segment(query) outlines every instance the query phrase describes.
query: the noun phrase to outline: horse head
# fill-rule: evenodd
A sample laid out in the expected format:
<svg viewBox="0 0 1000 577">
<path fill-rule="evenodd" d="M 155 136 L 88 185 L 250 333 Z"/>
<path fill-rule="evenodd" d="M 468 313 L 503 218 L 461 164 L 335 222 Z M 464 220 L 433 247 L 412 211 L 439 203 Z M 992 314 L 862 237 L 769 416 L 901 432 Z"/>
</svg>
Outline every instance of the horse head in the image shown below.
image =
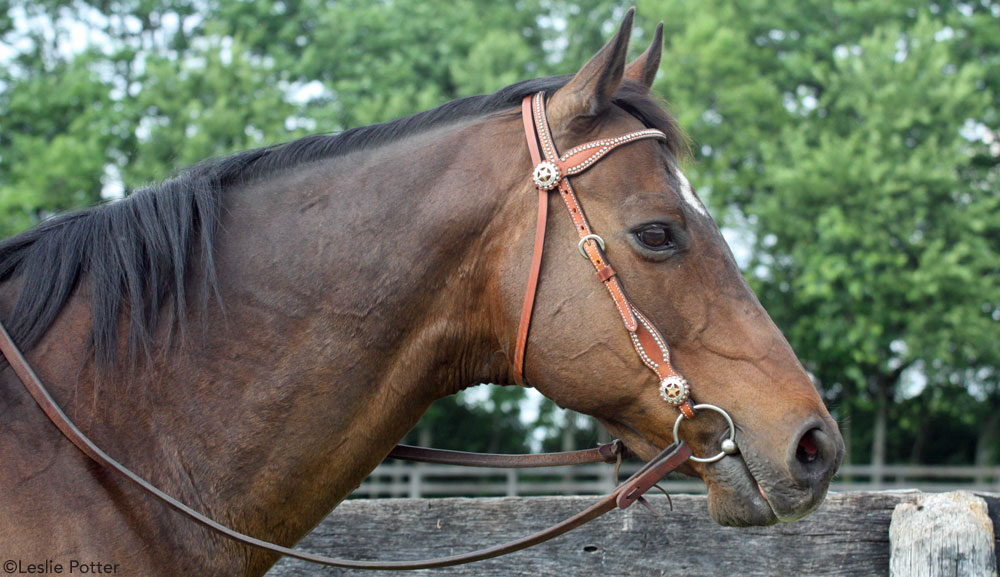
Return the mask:
<svg viewBox="0 0 1000 577">
<path fill-rule="evenodd" d="M 818 508 L 844 453 L 843 442 L 811 379 L 742 276 L 720 230 L 679 169 L 684 147 L 670 116 L 647 95 L 658 67 L 662 48 L 662 24 L 651 45 L 635 62 L 625 64 L 632 21 L 631 10 L 613 39 L 560 88 L 547 97 L 548 122 L 554 144 L 563 151 L 587 142 L 650 128 L 662 130 L 668 138 L 633 141 L 610 152 L 586 172 L 573 177 L 573 186 L 594 232 L 605 242 L 604 252 L 631 301 L 660 330 L 668 345 L 673 366 L 687 378 L 695 402 L 716 405 L 733 417 L 738 452 L 711 463 L 691 462 L 685 472 L 701 477 L 708 486 L 711 512 L 717 522 L 727 525 L 757 525 L 796 520 Z M 666 402 L 657 381 L 633 349 L 628 330 L 622 329 L 622 313 L 596 278 L 590 262 L 576 253 L 580 233 L 567 218 L 558 193 L 548 197 L 551 218 L 526 350 L 522 380 L 563 407 L 594 416 L 638 454 L 649 459 L 670 442 L 681 410 Z M 513 357 L 524 287 L 524 269 L 533 236 L 524 198 L 533 198 L 529 164 L 517 162 L 510 167 L 523 173 L 525 186 L 510 198 L 508 219 L 519 223 L 496 269 L 508 356 Z M 715 411 L 699 411 L 696 418 L 681 421 L 678 434 L 700 455 L 715 455 L 731 429 Z"/>
</svg>

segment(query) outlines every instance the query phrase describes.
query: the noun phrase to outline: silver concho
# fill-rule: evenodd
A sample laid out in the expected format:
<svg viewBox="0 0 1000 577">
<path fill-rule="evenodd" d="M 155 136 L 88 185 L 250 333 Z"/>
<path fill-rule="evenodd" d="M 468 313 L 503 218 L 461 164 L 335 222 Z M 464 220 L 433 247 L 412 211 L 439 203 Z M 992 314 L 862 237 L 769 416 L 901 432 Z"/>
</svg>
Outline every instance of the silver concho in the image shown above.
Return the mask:
<svg viewBox="0 0 1000 577">
<path fill-rule="evenodd" d="M 671 405 L 678 406 L 682 404 L 688 399 L 689 393 L 689 383 L 682 377 L 674 375 L 664 378 L 660 384 L 660 393 L 662 398 Z"/>
<path fill-rule="evenodd" d="M 532 177 L 535 184 L 543 190 L 550 190 L 556 186 L 560 179 L 559 169 L 554 163 L 547 161 L 541 161 L 534 169 Z"/>
</svg>

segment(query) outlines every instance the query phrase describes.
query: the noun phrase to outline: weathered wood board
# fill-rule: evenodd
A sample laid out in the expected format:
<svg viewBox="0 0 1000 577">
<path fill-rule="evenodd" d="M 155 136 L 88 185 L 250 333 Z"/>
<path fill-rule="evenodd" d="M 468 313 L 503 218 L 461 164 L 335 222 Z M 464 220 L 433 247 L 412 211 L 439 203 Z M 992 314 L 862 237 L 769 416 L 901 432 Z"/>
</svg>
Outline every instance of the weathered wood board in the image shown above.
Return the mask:
<svg viewBox="0 0 1000 577">
<path fill-rule="evenodd" d="M 890 577 L 997 577 L 997 565 L 995 532 L 985 500 L 968 492 L 953 492 L 949 493 L 921 495 L 916 503 L 902 503 L 895 508 L 890 527 Z"/>
<path fill-rule="evenodd" d="M 706 496 L 673 496 L 674 510 L 659 519 L 638 505 L 626 511 L 615 511 L 575 531 L 534 548 L 501 558 L 458 567 L 409 573 L 429 577 L 488 577 L 537 576 L 582 577 L 614 575 L 623 576 L 749 577 L 762 576 L 884 576 L 889 574 L 889 526 L 895 505 L 917 500 L 918 492 L 855 492 L 831 494 L 816 513 L 798 522 L 761 528 L 725 528 L 710 521 Z M 567 518 L 595 502 L 596 497 L 517 497 L 513 498 L 356 500 L 345 502 L 298 546 L 312 552 L 358 559 L 413 559 L 444 556 L 490 546 L 527 534 Z M 354 571 L 316 566 L 285 558 L 267 575 L 274 577 L 352 576 L 386 577 L 400 572 Z M 994 527 L 1000 527 L 1000 494 L 978 494 L 986 500 Z M 659 509 L 667 508 L 666 497 L 653 496 L 649 499 Z"/>
</svg>

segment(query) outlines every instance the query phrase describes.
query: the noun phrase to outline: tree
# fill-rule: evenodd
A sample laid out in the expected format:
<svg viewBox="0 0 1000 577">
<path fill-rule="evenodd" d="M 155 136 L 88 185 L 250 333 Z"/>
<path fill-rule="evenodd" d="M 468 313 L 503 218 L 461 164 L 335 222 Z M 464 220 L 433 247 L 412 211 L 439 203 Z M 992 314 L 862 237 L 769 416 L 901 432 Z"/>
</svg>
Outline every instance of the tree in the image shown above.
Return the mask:
<svg viewBox="0 0 1000 577">
<path fill-rule="evenodd" d="M 978 387 L 995 388 L 995 336 L 1000 325 L 996 307 L 1000 297 L 996 168 L 998 152 L 969 137 L 970 127 L 982 127 L 996 139 L 996 79 L 998 10 L 975 11 L 916 2 L 844 2 L 777 5 L 751 1 L 714 6 L 663 3 L 666 21 L 674 23 L 659 89 L 672 99 L 694 140 L 697 159 L 691 178 L 724 214 L 726 223 L 742 225 L 753 237 L 754 257 L 747 272 L 761 300 L 834 402 L 854 452 L 870 451 L 875 463 L 886 460 L 889 404 L 928 381 L 927 395 L 948 384 L 960 384 L 965 396 Z M 850 435 L 853 421 L 872 410 L 871 446 L 859 435 Z M 968 374 L 991 376 L 967 381 Z"/>
<path fill-rule="evenodd" d="M 35 59 L 33 74 L 21 82 L 10 78 L 10 69 L 3 73 L 2 83 L 10 86 L 0 94 L 0 114 L 4 119 L 4 128 L 0 135 L 0 233 L 5 236 L 21 230 L 56 212 L 87 206 L 100 200 L 101 182 L 105 172 L 105 158 L 115 138 L 108 130 L 112 121 L 107 115 L 111 106 L 108 89 L 87 65 L 94 60 L 91 55 L 83 55 L 71 62 L 58 62 L 50 67 Z"/>
</svg>

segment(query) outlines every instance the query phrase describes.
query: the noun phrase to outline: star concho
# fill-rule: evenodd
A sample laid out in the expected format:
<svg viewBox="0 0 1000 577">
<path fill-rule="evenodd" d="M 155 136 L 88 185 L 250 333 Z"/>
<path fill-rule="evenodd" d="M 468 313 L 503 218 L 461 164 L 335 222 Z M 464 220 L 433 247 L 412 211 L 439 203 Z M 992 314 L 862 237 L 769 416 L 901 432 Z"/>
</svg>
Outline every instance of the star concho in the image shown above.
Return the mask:
<svg viewBox="0 0 1000 577">
<path fill-rule="evenodd" d="M 678 406 L 684 403 L 687 399 L 689 395 L 689 383 L 682 377 L 674 375 L 664 378 L 660 384 L 660 392 L 661 396 L 665 401 L 674 406 Z"/>
<path fill-rule="evenodd" d="M 543 190 L 550 190 L 556 186 L 560 179 L 559 169 L 554 163 L 547 161 L 541 161 L 535 168 L 532 175 L 534 183 Z"/>
</svg>

